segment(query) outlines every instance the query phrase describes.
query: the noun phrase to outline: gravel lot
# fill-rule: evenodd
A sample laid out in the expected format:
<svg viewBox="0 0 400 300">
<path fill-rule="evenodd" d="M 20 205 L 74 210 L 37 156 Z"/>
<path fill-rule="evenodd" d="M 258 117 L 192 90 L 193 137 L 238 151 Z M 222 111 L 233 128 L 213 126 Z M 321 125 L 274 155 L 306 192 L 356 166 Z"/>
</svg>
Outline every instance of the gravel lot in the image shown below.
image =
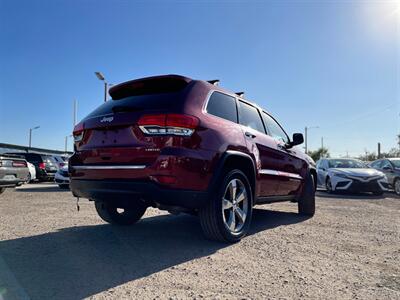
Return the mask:
<svg viewBox="0 0 400 300">
<path fill-rule="evenodd" d="M 96 213 L 93 204 L 84 199 L 80 201 L 81 210 L 77 212 L 74 199 L 69 191 L 63 191 L 53 184 L 29 184 L 14 190 L 8 190 L 0 196 L 0 299 L 75 299 L 90 298 L 99 299 L 152 298 L 170 299 L 192 298 L 237 299 L 297 298 L 321 299 L 400 299 L 400 198 L 388 193 L 385 197 L 363 196 L 331 196 L 318 191 L 316 216 L 310 219 L 304 218 L 296 214 L 296 205 L 287 203 L 260 206 L 255 211 L 251 232 L 242 242 L 232 245 L 213 242 L 204 239 L 197 218 L 186 215 L 175 216 L 152 209 L 148 210 L 143 220 L 131 227 L 113 227 L 102 222 Z"/>
</svg>

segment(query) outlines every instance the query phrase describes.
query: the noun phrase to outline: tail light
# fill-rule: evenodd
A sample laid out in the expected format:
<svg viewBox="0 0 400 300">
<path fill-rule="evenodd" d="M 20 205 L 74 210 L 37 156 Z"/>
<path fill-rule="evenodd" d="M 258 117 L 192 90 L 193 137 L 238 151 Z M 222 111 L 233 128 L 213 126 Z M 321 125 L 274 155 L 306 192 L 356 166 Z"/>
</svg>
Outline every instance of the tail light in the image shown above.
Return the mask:
<svg viewBox="0 0 400 300">
<path fill-rule="evenodd" d="M 46 164 L 43 162 L 41 163 L 39 163 L 39 168 L 43 170 L 46 168 Z"/>
<path fill-rule="evenodd" d="M 12 164 L 13 167 L 27 167 L 27 163 L 24 161 L 13 161 Z"/>
<path fill-rule="evenodd" d="M 80 122 L 82 123 L 78 123 L 74 128 L 73 132 L 74 140 L 75 142 L 79 142 L 82 141 L 84 133 L 84 123 Z"/>
<path fill-rule="evenodd" d="M 193 116 L 181 114 L 158 114 L 156 115 L 145 115 L 140 118 L 138 122 L 139 127 L 142 131 L 144 133 L 148 135 L 168 135 L 187 136 L 191 136 L 199 124 L 199 119 Z"/>
</svg>

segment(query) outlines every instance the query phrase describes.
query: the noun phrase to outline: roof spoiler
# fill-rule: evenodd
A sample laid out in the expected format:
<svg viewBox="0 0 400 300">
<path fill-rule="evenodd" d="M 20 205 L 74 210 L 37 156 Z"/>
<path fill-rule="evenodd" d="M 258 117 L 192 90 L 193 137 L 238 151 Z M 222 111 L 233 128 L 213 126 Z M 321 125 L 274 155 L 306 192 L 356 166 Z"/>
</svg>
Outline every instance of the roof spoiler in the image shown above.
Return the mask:
<svg viewBox="0 0 400 300">
<path fill-rule="evenodd" d="M 220 80 L 216 79 L 212 80 L 208 80 L 207 82 L 213 85 L 217 85 L 215 86 L 219 85 Z"/>
</svg>

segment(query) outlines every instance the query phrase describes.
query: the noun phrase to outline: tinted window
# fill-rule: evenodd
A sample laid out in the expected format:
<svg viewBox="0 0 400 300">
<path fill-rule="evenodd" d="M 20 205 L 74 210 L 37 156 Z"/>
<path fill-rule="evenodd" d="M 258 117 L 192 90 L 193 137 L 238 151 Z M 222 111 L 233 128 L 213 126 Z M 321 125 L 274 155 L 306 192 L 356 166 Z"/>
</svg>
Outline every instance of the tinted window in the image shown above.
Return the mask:
<svg viewBox="0 0 400 300">
<path fill-rule="evenodd" d="M 111 100 L 104 103 L 87 116 L 86 118 L 96 117 L 108 114 L 123 112 L 127 112 L 147 110 L 160 110 L 172 108 L 177 107 L 181 104 L 184 98 L 181 93 L 170 93 L 166 94 L 156 94 L 152 95 L 132 96 L 117 100 Z"/>
<path fill-rule="evenodd" d="M 27 153 L 29 154 L 25 154 L 26 160 L 32 163 L 38 163 L 42 162 L 41 156 L 37 154 L 31 154 Z"/>
<path fill-rule="evenodd" d="M 380 168 L 384 169 L 383 168 L 387 167 L 388 168 L 392 168 L 392 167 L 391 163 L 387 160 L 383 161 L 380 167 Z"/>
<path fill-rule="evenodd" d="M 376 161 L 371 163 L 371 167 L 376 168 L 380 168 L 381 166 L 382 161 Z"/>
<path fill-rule="evenodd" d="M 254 129 L 260 132 L 265 133 L 264 127 L 257 108 L 254 107 L 243 102 L 239 101 L 239 123 L 243 125 Z"/>
<path fill-rule="evenodd" d="M 262 114 L 267 130 L 268 134 L 275 139 L 282 142 L 286 143 L 290 142 L 286 134 L 277 122 L 270 116 L 264 112 Z"/>
<path fill-rule="evenodd" d="M 358 160 L 352 159 L 332 159 L 330 160 L 329 161 L 329 168 L 367 168 L 366 164 Z"/>
<path fill-rule="evenodd" d="M 235 98 L 218 92 L 214 92 L 211 96 L 207 105 L 207 111 L 208 113 L 222 118 L 237 123 L 237 114 L 236 103 Z"/>
</svg>

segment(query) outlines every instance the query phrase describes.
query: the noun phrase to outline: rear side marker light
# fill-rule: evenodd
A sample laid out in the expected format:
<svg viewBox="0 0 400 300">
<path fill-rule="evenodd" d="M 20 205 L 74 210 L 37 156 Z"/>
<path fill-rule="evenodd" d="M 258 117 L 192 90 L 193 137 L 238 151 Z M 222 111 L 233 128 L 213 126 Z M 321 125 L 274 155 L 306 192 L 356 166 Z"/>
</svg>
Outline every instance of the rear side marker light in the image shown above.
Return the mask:
<svg viewBox="0 0 400 300">
<path fill-rule="evenodd" d="M 191 136 L 199 124 L 199 119 L 193 116 L 181 114 L 159 114 L 157 115 L 145 115 L 140 118 L 138 122 L 139 127 L 142 131 L 144 133 L 148 135 L 166 135 L 187 136 Z"/>
<path fill-rule="evenodd" d="M 42 162 L 43 163 L 39 163 L 39 168 L 43 170 L 45 169 L 46 165 L 46 164 Z"/>
<path fill-rule="evenodd" d="M 75 142 L 79 142 L 82 141 L 84 134 L 84 123 L 80 122 L 82 123 L 78 123 L 74 128 L 73 133 L 74 140 Z"/>
</svg>

